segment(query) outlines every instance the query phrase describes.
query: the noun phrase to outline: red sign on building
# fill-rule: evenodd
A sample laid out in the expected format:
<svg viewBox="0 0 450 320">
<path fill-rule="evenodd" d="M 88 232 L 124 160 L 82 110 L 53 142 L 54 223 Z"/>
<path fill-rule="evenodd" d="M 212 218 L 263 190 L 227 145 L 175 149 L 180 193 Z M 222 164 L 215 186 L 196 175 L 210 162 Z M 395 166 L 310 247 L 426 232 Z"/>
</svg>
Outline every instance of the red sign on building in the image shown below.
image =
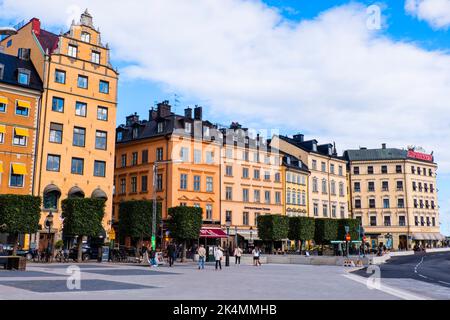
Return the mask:
<svg viewBox="0 0 450 320">
<path fill-rule="evenodd" d="M 420 160 L 424 161 L 433 162 L 433 156 L 431 155 L 426 154 L 422 153 L 416 152 L 413 150 L 408 150 L 408 155 L 407 153 L 408 158 L 411 158 Z"/>
</svg>

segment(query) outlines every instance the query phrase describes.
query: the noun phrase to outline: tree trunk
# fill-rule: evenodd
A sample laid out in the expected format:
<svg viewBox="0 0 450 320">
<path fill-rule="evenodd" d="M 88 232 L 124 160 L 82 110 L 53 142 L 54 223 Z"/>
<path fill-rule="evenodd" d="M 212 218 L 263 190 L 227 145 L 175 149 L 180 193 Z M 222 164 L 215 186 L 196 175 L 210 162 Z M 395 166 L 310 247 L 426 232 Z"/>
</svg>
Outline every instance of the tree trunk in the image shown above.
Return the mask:
<svg viewBox="0 0 450 320">
<path fill-rule="evenodd" d="M 83 237 L 82 236 L 78 236 L 78 242 L 77 247 L 78 251 L 77 256 L 77 262 L 82 262 L 82 241 Z"/>
<path fill-rule="evenodd" d="M 182 249 L 181 262 L 184 263 L 186 259 L 186 240 L 183 241 Z"/>
<path fill-rule="evenodd" d="M 298 241 L 300 242 L 299 254 L 302 255 L 303 241 L 302 240 Z"/>
<path fill-rule="evenodd" d="M 139 258 L 140 256 L 140 255 L 142 248 L 143 239 L 142 237 L 138 240 L 137 244 L 136 257 Z"/>
<path fill-rule="evenodd" d="M 15 256 L 17 255 L 18 243 L 18 233 L 14 233 L 14 242 L 12 255 Z"/>
</svg>

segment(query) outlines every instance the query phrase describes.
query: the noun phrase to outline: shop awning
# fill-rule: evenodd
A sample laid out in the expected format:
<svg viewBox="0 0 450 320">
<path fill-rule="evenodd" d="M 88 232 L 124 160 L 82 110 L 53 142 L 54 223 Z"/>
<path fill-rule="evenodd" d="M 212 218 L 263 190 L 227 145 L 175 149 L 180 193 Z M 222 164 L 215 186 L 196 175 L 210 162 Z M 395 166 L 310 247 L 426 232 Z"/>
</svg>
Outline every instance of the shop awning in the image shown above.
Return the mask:
<svg viewBox="0 0 450 320">
<path fill-rule="evenodd" d="M 5 134 L 6 132 L 6 126 L 4 125 L 0 125 L 0 133 L 1 133 Z"/>
<path fill-rule="evenodd" d="M 1 173 L 5 172 L 3 170 L 3 164 L 4 163 L 0 162 L 0 173 Z"/>
<path fill-rule="evenodd" d="M 412 235 L 412 239 L 415 240 L 425 240 L 423 234 L 421 233 L 413 233 Z"/>
<path fill-rule="evenodd" d="M 23 164 L 12 164 L 12 169 L 14 174 L 22 175 L 26 175 L 27 173 L 26 166 Z"/>
<path fill-rule="evenodd" d="M 46 194 L 52 192 L 56 192 L 60 194 L 61 194 L 61 190 L 57 186 L 53 184 L 48 184 L 50 185 L 47 185 L 44 189 L 43 193 Z"/>
<path fill-rule="evenodd" d="M 29 136 L 29 132 L 28 129 L 20 128 L 14 128 L 15 132 L 16 135 L 20 136 L 27 137 Z"/>
<path fill-rule="evenodd" d="M 217 228 L 201 228 L 200 233 L 200 237 L 203 238 L 226 238 L 228 237 L 226 233 L 221 229 Z"/>
<path fill-rule="evenodd" d="M 244 232 L 239 232 L 238 230 L 238 235 L 242 237 L 246 240 L 260 240 L 260 238 L 258 236 L 257 232 L 253 232 L 251 236 L 250 233 Z"/>
<path fill-rule="evenodd" d="M 107 200 L 108 198 L 106 193 L 102 190 L 98 188 L 96 189 L 92 192 L 91 198 L 98 199 L 105 199 Z"/>
<path fill-rule="evenodd" d="M 412 234 L 412 239 L 415 240 L 438 240 L 436 241 L 444 240 L 445 238 L 442 234 L 438 233 L 416 233 Z"/>
<path fill-rule="evenodd" d="M 18 107 L 27 108 L 29 109 L 30 107 L 30 103 L 26 101 L 20 101 L 20 99 L 17 103 Z"/>
<path fill-rule="evenodd" d="M 8 99 L 5 97 L 0 97 L 0 103 L 3 104 L 8 104 Z"/>
</svg>

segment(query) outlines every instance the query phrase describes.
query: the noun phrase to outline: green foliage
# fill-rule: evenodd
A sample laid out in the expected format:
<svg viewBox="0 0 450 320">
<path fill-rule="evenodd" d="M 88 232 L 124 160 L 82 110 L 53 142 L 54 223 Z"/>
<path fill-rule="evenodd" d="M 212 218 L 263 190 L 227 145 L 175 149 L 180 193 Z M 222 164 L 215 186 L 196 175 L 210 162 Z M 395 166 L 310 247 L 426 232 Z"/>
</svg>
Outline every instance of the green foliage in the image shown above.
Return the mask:
<svg viewBox="0 0 450 320">
<path fill-rule="evenodd" d="M 62 240 L 58 240 L 57 242 L 56 240 L 55 247 L 56 249 L 60 249 L 63 248 L 64 244 L 64 241 Z"/>
<path fill-rule="evenodd" d="M 26 233 L 31 234 L 38 231 L 41 208 L 41 198 L 27 195 L 0 195 L 0 224 L 1 232 L 4 232 L 14 234 Z"/>
<path fill-rule="evenodd" d="M 202 208 L 182 206 L 177 207 L 169 208 L 168 212 L 170 219 L 168 220 L 168 224 L 171 235 L 173 238 L 184 241 L 185 240 L 198 239 L 203 219 Z"/>
<path fill-rule="evenodd" d="M 142 237 L 150 237 L 152 232 L 153 208 L 153 202 L 146 200 L 136 200 L 121 202 L 119 206 L 119 232 L 121 236 L 128 236 L 134 239 L 138 239 Z M 159 225 L 161 218 L 161 204 L 157 204 L 156 224 Z"/>
<path fill-rule="evenodd" d="M 315 222 L 315 234 L 314 239 L 316 243 L 321 244 L 326 244 L 333 240 L 337 240 L 338 230 L 338 221 L 334 219 L 325 219 L 321 218 L 323 219 L 316 219 Z"/>
<path fill-rule="evenodd" d="M 339 219 L 338 222 L 338 240 L 345 240 L 345 234 L 346 236 L 345 230 L 345 226 L 349 226 L 349 231 L 351 238 L 351 240 L 358 240 L 359 238 L 358 232 L 359 222 L 357 219 Z"/>
<path fill-rule="evenodd" d="M 281 215 L 266 215 L 262 216 L 259 216 L 257 221 L 258 225 L 258 234 L 259 238 L 265 241 L 277 241 L 288 238 L 289 228 L 289 217 Z"/>
<path fill-rule="evenodd" d="M 69 198 L 62 201 L 62 218 L 64 219 L 63 224 L 63 231 L 65 235 L 71 235 L 98 237 L 103 231 L 102 221 L 104 216 L 105 200 L 101 199 L 81 198 Z"/>
<path fill-rule="evenodd" d="M 289 239 L 298 241 L 299 240 L 306 241 L 314 239 L 315 227 L 315 219 L 307 217 L 289 217 Z"/>
</svg>

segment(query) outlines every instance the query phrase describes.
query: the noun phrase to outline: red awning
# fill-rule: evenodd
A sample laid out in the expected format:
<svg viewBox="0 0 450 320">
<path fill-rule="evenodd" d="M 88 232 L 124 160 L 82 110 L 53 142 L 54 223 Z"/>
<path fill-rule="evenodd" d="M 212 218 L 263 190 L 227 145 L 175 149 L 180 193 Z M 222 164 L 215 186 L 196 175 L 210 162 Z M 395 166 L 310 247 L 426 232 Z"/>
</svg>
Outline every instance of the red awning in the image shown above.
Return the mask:
<svg viewBox="0 0 450 320">
<path fill-rule="evenodd" d="M 202 228 L 200 231 L 200 237 L 203 238 L 227 238 L 227 236 L 225 232 L 221 229 L 215 228 Z"/>
</svg>

